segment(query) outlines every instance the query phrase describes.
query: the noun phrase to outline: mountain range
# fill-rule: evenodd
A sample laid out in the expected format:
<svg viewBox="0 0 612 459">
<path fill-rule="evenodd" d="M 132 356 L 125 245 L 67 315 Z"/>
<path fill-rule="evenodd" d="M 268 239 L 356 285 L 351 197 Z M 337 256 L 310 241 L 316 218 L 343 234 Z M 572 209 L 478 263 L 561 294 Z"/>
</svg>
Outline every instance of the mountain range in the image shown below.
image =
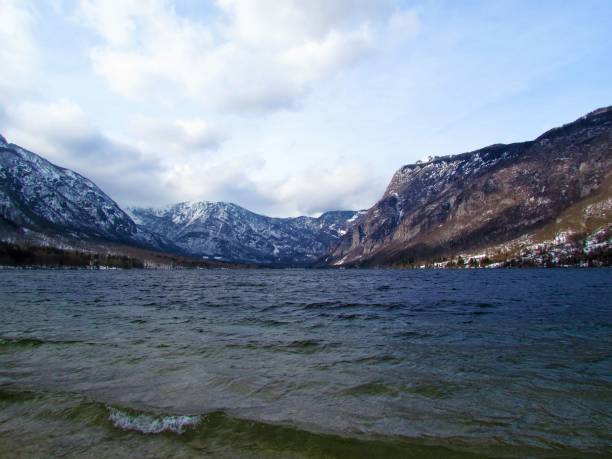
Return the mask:
<svg viewBox="0 0 612 459">
<path fill-rule="evenodd" d="M 313 263 L 331 250 L 342 236 L 347 233 L 352 223 L 361 213 L 353 211 L 335 211 L 327 212 L 318 217 L 274 218 L 257 214 L 232 203 L 202 201 L 204 202 L 185 202 L 159 209 L 151 208 L 127 208 L 129 213 L 138 225 L 163 236 L 173 243 L 184 253 L 201 257 L 252 263 L 299 265 Z"/>
<path fill-rule="evenodd" d="M 232 203 L 216 202 L 185 202 L 161 209 L 129 208 L 127 213 L 91 181 L 75 172 L 55 165 L 36 154 L 8 142 L 0 135 L 0 237 L 2 241 L 22 244 L 79 248 L 113 244 L 119 252 L 127 246 L 201 258 L 233 262 L 290 265 L 302 265 L 311 263 L 328 253 L 350 226 L 359 213 L 355 211 L 329 211 L 318 217 L 274 218 L 256 214 Z"/>
<path fill-rule="evenodd" d="M 404 166 L 396 172 L 382 197 L 372 208 L 362 211 L 331 211 L 316 217 L 274 218 L 257 214 L 232 203 L 202 201 L 181 203 L 161 208 L 128 208 L 124 210 L 91 181 L 75 172 L 55 165 L 36 154 L 8 142 L 0 135 L 0 241 L 21 245 L 64 247 L 93 251 L 111 247 L 116 253 L 165 253 L 197 259 L 284 266 L 459 266 L 553 265 L 589 263 L 610 264 L 612 239 L 612 106 L 594 111 L 571 123 L 548 131 L 533 141 L 493 145 L 473 152 L 434 158 Z"/>
</svg>

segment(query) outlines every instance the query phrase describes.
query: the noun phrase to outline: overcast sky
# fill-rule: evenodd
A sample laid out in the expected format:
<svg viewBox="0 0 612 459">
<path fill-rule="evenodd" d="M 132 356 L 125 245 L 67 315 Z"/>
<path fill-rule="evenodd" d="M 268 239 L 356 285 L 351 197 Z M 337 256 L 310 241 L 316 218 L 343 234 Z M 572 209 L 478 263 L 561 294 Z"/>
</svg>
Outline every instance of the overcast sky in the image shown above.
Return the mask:
<svg viewBox="0 0 612 459">
<path fill-rule="evenodd" d="M 612 1 L 502 1 L 272 0 L 31 0 L 0 0 L 0 132 L 9 140 L 90 178 L 121 205 L 162 205 L 187 200 L 220 200 L 233 202 L 258 212 L 276 216 L 315 215 L 326 210 L 367 208 L 377 201 L 396 168 L 426 156 L 460 153 L 495 143 L 527 140 L 556 125 L 568 122 L 598 107 L 612 105 Z"/>
</svg>

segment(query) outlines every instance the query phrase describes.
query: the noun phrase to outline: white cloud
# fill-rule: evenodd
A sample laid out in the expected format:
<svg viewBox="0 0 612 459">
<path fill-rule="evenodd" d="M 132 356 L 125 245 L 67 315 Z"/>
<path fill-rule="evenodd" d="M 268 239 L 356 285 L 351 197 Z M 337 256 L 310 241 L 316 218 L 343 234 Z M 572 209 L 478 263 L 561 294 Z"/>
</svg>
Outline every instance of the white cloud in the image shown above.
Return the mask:
<svg viewBox="0 0 612 459">
<path fill-rule="evenodd" d="M 82 146 L 98 135 L 95 129 L 81 108 L 77 105 L 67 100 L 61 100 L 57 102 L 48 103 L 25 101 L 15 105 L 11 105 L 6 108 L 5 116 L 8 120 L 8 125 L 6 129 L 6 135 L 11 139 L 26 144 L 31 148 L 37 151 L 42 151 L 52 155 L 56 159 L 61 160 L 64 153 L 62 147 L 69 145 L 75 147 Z"/>
<path fill-rule="evenodd" d="M 173 196 L 180 196 L 186 200 L 213 200 L 234 202 L 256 212 L 277 216 L 316 215 L 328 210 L 349 209 L 359 209 L 373 204 L 379 197 L 384 184 L 380 177 L 373 175 L 365 166 L 336 164 L 323 168 L 310 169 L 294 173 L 279 179 L 258 178 L 258 173 L 266 166 L 262 158 L 254 155 L 243 155 L 230 158 L 209 158 L 203 161 L 180 162 L 162 174 L 166 187 Z"/>
<path fill-rule="evenodd" d="M 194 98 L 204 105 L 241 112 L 269 110 L 285 107 L 294 107 L 313 84 L 355 64 L 374 50 L 377 32 L 388 25 L 389 18 L 399 14 L 392 9 L 390 2 L 374 2 L 363 0 L 311 1 L 287 0 L 219 0 L 217 14 L 206 23 L 180 16 L 170 4 L 162 0 L 127 1 L 109 0 L 82 0 L 78 16 L 83 23 L 93 28 L 103 40 L 103 44 L 92 50 L 91 57 L 95 69 L 116 92 L 128 97 L 150 97 L 154 93 L 161 98 L 166 91 L 181 93 L 185 97 Z M 407 20 L 396 19 L 393 24 L 401 22 L 406 28 Z"/>
<path fill-rule="evenodd" d="M 304 214 L 315 214 L 332 209 L 353 209 L 375 201 L 382 186 L 381 181 L 370 173 L 366 167 L 335 162 L 326 168 L 309 169 L 274 179 L 260 174 L 266 164 L 261 156 L 248 153 L 230 156 L 214 154 L 214 150 L 223 139 L 221 134 L 201 120 L 182 120 L 167 122 L 145 117 L 134 118 L 129 129 L 144 141 L 132 144 L 105 136 L 77 104 L 68 99 L 52 102 L 25 102 L 8 106 L 4 115 L 6 128 L 3 133 L 9 140 L 35 152 L 61 166 L 70 168 L 92 179 L 112 198 L 125 205 L 160 205 L 186 200 L 210 200 L 231 201 L 255 211 L 281 216 Z"/>
<path fill-rule="evenodd" d="M 176 159 L 181 156 L 198 155 L 218 149 L 226 138 L 225 134 L 219 129 L 201 119 L 194 119 L 167 121 L 143 116 L 137 116 L 132 119 L 129 126 L 130 133 L 141 149 L 156 152 L 161 157 L 167 157 L 170 153 Z"/>
<path fill-rule="evenodd" d="M 306 170 L 288 177 L 277 186 L 270 190 L 276 206 L 282 207 L 282 203 L 289 203 L 289 208 L 296 210 L 300 213 L 313 215 L 332 209 L 356 210 L 373 204 L 380 196 L 380 191 L 384 186 L 380 177 L 375 177 L 365 165 L 337 163 L 329 167 Z"/>
<path fill-rule="evenodd" d="M 256 46 L 261 45 L 268 47 L 291 47 L 310 40 L 322 41 L 332 30 L 350 30 L 363 24 L 376 22 L 389 15 L 391 2 L 364 0 L 310 0 L 306 2 L 299 0 L 221 0 L 217 3 L 230 18 L 226 33 L 232 40 Z"/>
<path fill-rule="evenodd" d="M 27 88 L 31 81 L 35 69 L 38 52 L 36 44 L 31 35 L 31 30 L 34 23 L 34 15 L 22 2 L 11 0 L 0 0 L 0 92 Z"/>
<path fill-rule="evenodd" d="M 261 169 L 264 165 L 263 159 L 253 155 L 245 155 L 232 157 L 211 157 L 201 160 L 181 161 L 166 169 L 162 175 L 162 180 L 171 195 L 175 197 L 180 196 L 182 200 L 208 200 L 233 202 L 251 209 L 261 209 L 272 202 L 262 191 L 266 189 L 266 184 L 254 182 L 253 173 Z M 176 198 L 169 202 L 177 202 Z"/>
</svg>

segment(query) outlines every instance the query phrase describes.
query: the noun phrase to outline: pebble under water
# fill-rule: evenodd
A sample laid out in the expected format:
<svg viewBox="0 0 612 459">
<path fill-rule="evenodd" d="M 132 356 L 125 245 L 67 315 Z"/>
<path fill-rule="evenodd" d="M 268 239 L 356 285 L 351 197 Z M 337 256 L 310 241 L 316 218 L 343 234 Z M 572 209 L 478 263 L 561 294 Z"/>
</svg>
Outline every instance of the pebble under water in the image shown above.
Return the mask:
<svg viewBox="0 0 612 459">
<path fill-rule="evenodd" d="M 612 271 L 605 269 L 442 270 L 219 270 L 160 271 L 0 270 L 0 457 L 308 457 L 610 457 L 612 453 Z"/>
</svg>

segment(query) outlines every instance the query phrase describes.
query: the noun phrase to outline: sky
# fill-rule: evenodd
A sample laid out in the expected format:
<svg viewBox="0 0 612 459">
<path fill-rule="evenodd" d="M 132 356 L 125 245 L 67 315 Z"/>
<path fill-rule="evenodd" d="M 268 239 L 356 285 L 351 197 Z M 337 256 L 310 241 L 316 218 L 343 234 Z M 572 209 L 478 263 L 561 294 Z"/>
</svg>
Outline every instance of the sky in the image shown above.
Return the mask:
<svg viewBox="0 0 612 459">
<path fill-rule="evenodd" d="M 400 167 L 430 155 L 456 154 L 493 144 L 529 140 L 552 127 L 567 123 L 597 108 L 612 105 L 612 2 L 608 0 L 555 1 L 397 0 L 0 0 L 0 133 L 10 141 L 91 179 L 122 206 L 161 206 L 188 200 L 230 201 L 259 213 L 275 216 L 317 215 L 327 210 L 368 208 L 381 197 L 392 175 Z"/>
</svg>

